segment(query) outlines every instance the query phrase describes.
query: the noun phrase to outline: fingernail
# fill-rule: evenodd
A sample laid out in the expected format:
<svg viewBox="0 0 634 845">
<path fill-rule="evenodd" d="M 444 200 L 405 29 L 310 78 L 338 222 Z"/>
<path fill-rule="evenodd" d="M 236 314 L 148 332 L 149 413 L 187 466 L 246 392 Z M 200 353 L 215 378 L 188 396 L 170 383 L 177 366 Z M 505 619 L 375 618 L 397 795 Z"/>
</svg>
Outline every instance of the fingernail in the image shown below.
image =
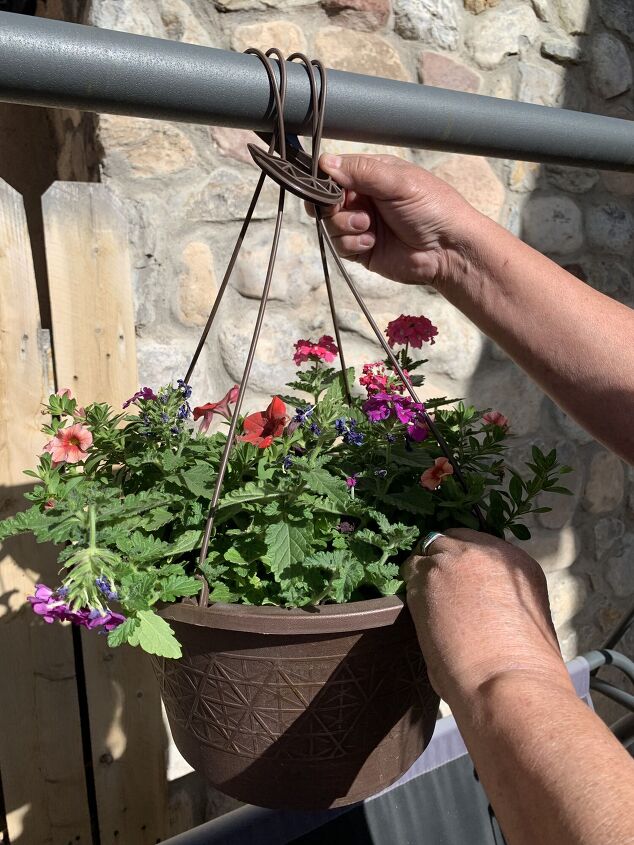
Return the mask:
<svg viewBox="0 0 634 845">
<path fill-rule="evenodd" d="M 340 169 L 342 162 L 342 157 L 329 154 L 325 154 L 322 158 L 322 165 L 328 168 L 335 169 Z"/>
<path fill-rule="evenodd" d="M 360 236 L 359 241 L 362 246 L 372 246 L 374 243 L 374 236 L 370 234 L 365 234 Z"/>
<path fill-rule="evenodd" d="M 349 221 L 352 228 L 361 231 L 365 231 L 368 227 L 368 218 L 366 214 L 362 213 L 352 214 Z"/>
</svg>

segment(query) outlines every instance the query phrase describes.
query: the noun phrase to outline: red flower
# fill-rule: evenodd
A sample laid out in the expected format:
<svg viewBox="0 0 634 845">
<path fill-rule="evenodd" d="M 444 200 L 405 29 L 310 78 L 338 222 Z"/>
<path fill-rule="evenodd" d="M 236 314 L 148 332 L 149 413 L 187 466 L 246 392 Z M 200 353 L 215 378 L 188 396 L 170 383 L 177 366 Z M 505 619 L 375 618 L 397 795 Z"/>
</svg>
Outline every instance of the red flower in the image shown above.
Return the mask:
<svg viewBox="0 0 634 845">
<path fill-rule="evenodd" d="M 389 345 L 393 347 L 396 345 L 408 345 L 414 348 L 421 348 L 424 341 L 434 344 L 434 337 L 438 334 L 438 330 L 427 317 L 421 316 L 400 315 L 397 319 L 390 321 L 386 329 Z"/>
<path fill-rule="evenodd" d="M 244 434 L 238 438 L 240 441 L 252 443 L 261 448 L 266 448 L 272 444 L 273 439 L 281 436 L 288 421 L 285 403 L 278 397 L 274 397 L 265 411 L 252 414 L 246 417 L 243 424 Z"/>
<path fill-rule="evenodd" d="M 296 342 L 295 347 L 295 352 L 293 357 L 294 363 L 298 366 L 307 361 L 323 361 L 330 364 L 338 354 L 338 348 L 331 336 L 324 335 L 315 342 L 301 339 Z"/>
<path fill-rule="evenodd" d="M 507 417 L 497 410 L 493 410 L 484 414 L 482 418 L 485 423 L 497 426 L 505 430 L 509 428 L 509 421 Z"/>
<path fill-rule="evenodd" d="M 208 403 L 202 406 L 195 407 L 193 411 L 193 419 L 195 421 L 202 417 L 199 432 L 205 432 L 209 429 L 214 413 L 231 420 L 232 412 L 229 406 L 237 401 L 239 389 L 238 385 L 234 385 L 220 401 L 213 403 Z"/>
<path fill-rule="evenodd" d="M 420 484 L 425 488 L 432 491 L 438 488 L 445 477 L 453 475 L 454 471 L 452 466 L 448 459 L 444 457 L 438 457 L 435 461 L 433 466 L 424 471 L 420 480 Z"/>
</svg>

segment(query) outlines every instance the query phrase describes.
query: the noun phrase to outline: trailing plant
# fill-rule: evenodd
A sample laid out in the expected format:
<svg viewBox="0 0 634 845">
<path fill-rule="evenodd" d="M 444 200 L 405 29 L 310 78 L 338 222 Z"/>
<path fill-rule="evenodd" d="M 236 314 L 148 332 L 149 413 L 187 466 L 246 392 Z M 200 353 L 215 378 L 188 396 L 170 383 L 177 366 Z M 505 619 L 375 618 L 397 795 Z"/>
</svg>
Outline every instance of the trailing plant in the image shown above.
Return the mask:
<svg viewBox="0 0 634 845">
<path fill-rule="evenodd" d="M 387 360 L 364 365 L 351 405 L 347 403 L 343 374 L 333 366 L 339 350 L 328 335 L 317 341 L 298 340 L 293 354 L 298 370 L 288 395 L 274 396 L 266 409 L 241 418 L 217 510 L 213 536 L 206 559 L 199 563 L 199 549 L 229 422 L 238 391 L 236 385 L 220 400 L 190 409 L 191 388 L 181 380 L 156 391 L 144 386 L 118 410 L 100 402 L 81 408 L 68 390 L 51 396 L 43 412 L 51 420 L 42 429 L 48 439 L 36 469 L 26 471 L 35 481 L 28 509 L 0 523 L 0 540 L 23 532 L 60 546 L 61 585 L 54 590 L 41 584 L 29 601 L 45 622 L 66 621 L 107 632 L 110 646 L 130 643 L 160 656 L 179 657 L 181 649 L 168 623 L 156 611 L 161 604 L 199 595 L 202 576 L 209 583 L 209 601 L 304 607 L 329 602 L 343 603 L 402 591 L 398 567 L 427 530 L 463 526 L 528 539 L 525 516 L 549 509 L 535 504 L 541 493 L 569 493 L 558 481 L 570 469 L 558 465 L 555 451 L 544 454 L 536 446 L 521 475 L 504 458 L 511 429 L 503 414 L 440 398 L 429 399 L 424 406 L 413 401 Z M 438 330 L 425 318 L 402 316 L 388 324 L 387 336 L 411 382 L 424 383 L 410 349 L 433 343 Z M 429 430 L 423 411 L 432 416 L 462 471 L 462 483 Z M 356 382 L 354 370 L 347 370 L 348 384 Z"/>
</svg>

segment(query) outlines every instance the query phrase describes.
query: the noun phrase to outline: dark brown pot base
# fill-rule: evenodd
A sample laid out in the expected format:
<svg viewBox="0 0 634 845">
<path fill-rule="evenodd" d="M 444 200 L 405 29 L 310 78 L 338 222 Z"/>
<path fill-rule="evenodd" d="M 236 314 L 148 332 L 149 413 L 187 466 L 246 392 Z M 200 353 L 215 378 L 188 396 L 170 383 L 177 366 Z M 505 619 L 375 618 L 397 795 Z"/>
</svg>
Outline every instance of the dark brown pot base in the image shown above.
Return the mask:
<svg viewBox="0 0 634 845">
<path fill-rule="evenodd" d="M 392 597 L 340 606 L 326 606 L 310 611 L 218 604 L 206 609 L 180 603 L 160 611 L 171 623 L 184 650 L 182 659 L 154 661 L 175 743 L 189 764 L 221 791 L 246 802 L 270 808 L 317 809 L 347 805 L 374 794 L 398 779 L 420 755 L 432 737 L 440 701 L 430 686 L 409 613 L 399 598 Z"/>
</svg>

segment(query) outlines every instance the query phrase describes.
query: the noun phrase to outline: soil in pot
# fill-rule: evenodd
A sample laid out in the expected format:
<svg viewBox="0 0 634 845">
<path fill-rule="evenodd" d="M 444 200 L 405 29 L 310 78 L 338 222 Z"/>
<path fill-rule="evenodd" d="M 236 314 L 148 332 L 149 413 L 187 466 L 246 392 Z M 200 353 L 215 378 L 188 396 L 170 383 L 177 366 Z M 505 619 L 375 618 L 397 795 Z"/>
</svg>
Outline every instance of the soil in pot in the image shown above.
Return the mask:
<svg viewBox="0 0 634 845">
<path fill-rule="evenodd" d="M 433 733 L 440 701 L 430 685 L 409 612 L 399 597 L 389 597 L 343 605 L 326 605 L 312 611 L 216 604 L 206 609 L 185 603 L 168 606 L 160 613 L 171 622 L 184 651 L 181 660 L 154 660 L 175 744 L 188 762 L 218 789 L 242 801 L 269 808 L 317 809 L 347 805 L 374 794 L 398 779 L 422 753 Z"/>
</svg>

